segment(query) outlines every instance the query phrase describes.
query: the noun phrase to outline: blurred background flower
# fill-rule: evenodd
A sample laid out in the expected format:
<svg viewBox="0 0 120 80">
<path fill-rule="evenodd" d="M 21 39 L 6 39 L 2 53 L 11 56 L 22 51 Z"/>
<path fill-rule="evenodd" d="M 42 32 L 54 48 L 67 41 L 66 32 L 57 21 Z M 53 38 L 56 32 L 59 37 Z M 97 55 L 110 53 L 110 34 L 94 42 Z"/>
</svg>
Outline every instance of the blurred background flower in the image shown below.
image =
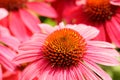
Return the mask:
<svg viewBox="0 0 120 80">
<path fill-rule="evenodd" d="M 5 18 L 1 20 L 0 19 L 0 24 L 9 29 L 12 34 L 13 35 L 17 37 L 20 41 L 23 41 L 29 39 L 30 36 L 34 33 L 40 31 L 40 28 L 38 27 L 38 23 L 40 23 L 40 21 L 35 14 L 37 13 L 38 14 L 42 16 L 44 16 L 52 18 L 56 18 L 57 16 L 56 11 L 48 4 L 44 2 L 38 2 L 26 0 L 0 0 L 0 8 L 4 8 L 4 9 L 8 10 L 8 16 Z M 35 12 L 37 12 L 33 14 L 33 11 Z"/>
</svg>

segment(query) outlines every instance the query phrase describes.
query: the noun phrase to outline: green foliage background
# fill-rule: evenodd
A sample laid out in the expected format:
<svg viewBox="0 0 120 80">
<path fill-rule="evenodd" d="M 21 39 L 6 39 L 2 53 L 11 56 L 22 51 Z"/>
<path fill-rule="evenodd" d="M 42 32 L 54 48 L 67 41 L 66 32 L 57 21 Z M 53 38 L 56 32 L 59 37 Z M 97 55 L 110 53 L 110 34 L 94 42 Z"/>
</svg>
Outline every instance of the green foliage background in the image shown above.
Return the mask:
<svg viewBox="0 0 120 80">
<path fill-rule="evenodd" d="M 111 76 L 113 80 L 120 80 L 120 66 L 111 67 L 109 66 L 102 66 L 103 69 Z"/>
</svg>

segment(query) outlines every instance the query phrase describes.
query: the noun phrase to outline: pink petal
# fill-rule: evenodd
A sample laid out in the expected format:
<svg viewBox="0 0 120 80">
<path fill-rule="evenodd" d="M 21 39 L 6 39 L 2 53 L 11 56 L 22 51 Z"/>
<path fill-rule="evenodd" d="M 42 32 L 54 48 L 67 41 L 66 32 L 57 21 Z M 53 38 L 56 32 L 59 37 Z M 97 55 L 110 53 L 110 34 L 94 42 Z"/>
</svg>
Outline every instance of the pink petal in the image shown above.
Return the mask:
<svg viewBox="0 0 120 80">
<path fill-rule="evenodd" d="M 42 32 L 45 33 L 49 34 L 53 32 L 54 30 L 55 29 L 51 26 L 47 24 L 39 24 L 39 28 L 40 27 Z"/>
<path fill-rule="evenodd" d="M 54 69 L 50 75 L 51 76 L 53 76 L 53 79 L 58 80 L 65 80 L 62 78 L 64 78 L 63 74 L 64 72 L 62 70 L 58 69 L 57 68 L 54 72 Z M 71 79 L 70 80 L 74 79 L 71 77 L 74 75 L 70 76 Z M 48 73 L 48 75 L 49 75 L 49 74 Z M 48 79 L 47 78 L 47 80 L 48 80 Z"/>
<path fill-rule="evenodd" d="M 3 42 L 7 45 L 14 49 L 14 50 L 18 50 L 18 46 L 20 45 L 20 41 L 19 41 L 15 38 L 11 36 L 4 36 L 6 37 L 2 37 L 1 40 Z"/>
<path fill-rule="evenodd" d="M 20 54 L 13 60 L 18 63 L 30 62 L 37 59 L 41 57 L 41 47 L 43 44 L 45 38 L 43 38 L 47 36 L 45 35 L 44 37 L 44 34 L 36 34 L 38 33 L 34 34 L 32 38 L 28 41 L 25 42 L 19 46 L 19 52 Z"/>
<path fill-rule="evenodd" d="M 34 33 L 35 32 L 39 32 L 40 31 L 40 27 L 39 29 L 38 25 L 40 22 L 38 18 L 31 14 L 27 11 L 23 9 L 20 9 L 20 12 L 19 10 L 21 18 L 27 27 Z"/>
<path fill-rule="evenodd" d="M 81 67 L 75 67 L 72 69 L 70 70 L 75 72 L 73 73 L 77 76 L 75 77 L 79 79 L 77 80 L 85 80 L 85 79 L 80 69 L 79 68 Z M 66 76 L 68 74 L 67 72 Z"/>
<path fill-rule="evenodd" d="M 115 48 L 115 46 L 114 45 L 107 42 L 99 41 L 87 41 L 87 44 L 93 46 L 99 47 L 110 48 Z"/>
<path fill-rule="evenodd" d="M 0 26 L 0 41 L 1 41 L 15 50 L 18 50 L 18 46 L 20 43 L 16 38 L 10 35 L 10 33 L 7 28 Z"/>
<path fill-rule="evenodd" d="M 97 74 L 104 80 L 112 80 L 110 76 L 105 72 L 97 65 L 93 62 L 87 59 L 84 59 L 85 64 Z"/>
<path fill-rule="evenodd" d="M 106 22 L 106 29 L 108 33 L 109 36 L 114 43 L 119 47 L 120 47 L 120 38 L 119 40 L 120 29 L 117 27 L 119 27 L 119 23 L 113 18 L 111 20 L 113 21 L 110 21 Z"/>
<path fill-rule="evenodd" d="M 67 75 L 65 76 L 70 78 L 67 79 L 70 80 L 75 80 L 76 79 L 77 80 L 77 74 L 76 76 L 73 70 L 69 70 Z M 56 75 L 57 75 L 57 74 L 56 73 Z M 82 78 L 81 77 L 81 79 L 82 79 Z M 78 78 L 78 80 L 79 80 L 79 79 Z"/>
<path fill-rule="evenodd" d="M 0 46 L 0 54 L 6 57 L 7 59 L 12 60 L 16 55 L 16 53 L 10 49 L 4 46 Z"/>
<path fill-rule="evenodd" d="M 120 57 L 120 55 L 115 49 L 107 48 L 103 48 L 90 46 L 87 46 L 87 50 L 86 53 L 90 53 L 99 54 L 103 54 L 109 56 L 116 57 Z"/>
<path fill-rule="evenodd" d="M 97 26 L 96 24 L 96 28 L 100 31 L 98 35 L 95 39 L 95 40 L 99 40 L 106 41 L 106 32 L 105 28 L 103 24 Z"/>
<path fill-rule="evenodd" d="M 40 75 L 39 73 L 39 77 L 42 77 L 39 79 L 44 80 L 52 80 L 57 78 L 52 75 L 53 73 L 54 72 L 48 73 L 51 71 L 49 70 L 45 71 L 44 72 L 44 73 Z M 59 75 L 59 74 L 58 73 L 58 75 Z M 59 79 L 58 78 L 58 80 L 59 80 Z"/>
<path fill-rule="evenodd" d="M 63 22 L 60 22 L 58 26 L 57 24 L 54 28 L 54 30 L 58 30 L 63 28 L 67 28 Z"/>
<path fill-rule="evenodd" d="M 93 72 L 87 67 L 81 63 L 79 66 L 81 71 L 84 76 L 85 76 L 86 80 L 99 80 L 97 76 L 96 76 L 94 72 Z"/>
<path fill-rule="evenodd" d="M 37 34 L 34 34 L 30 40 L 25 42 L 19 46 L 19 50 L 24 51 L 29 50 L 27 51 L 32 50 L 37 50 L 37 51 L 41 49 L 41 45 L 42 47 L 47 36 L 43 34 L 39 33 L 35 33 Z"/>
<path fill-rule="evenodd" d="M 15 69 L 15 65 L 11 62 L 13 61 L 8 60 L 7 58 L 0 54 L 0 62 L 7 70 L 12 71 Z"/>
<path fill-rule="evenodd" d="M 9 32 L 8 28 L 6 28 L 0 25 L 0 37 L 3 36 L 10 36 L 10 32 Z"/>
<path fill-rule="evenodd" d="M 19 13 L 15 12 L 11 12 L 10 17 L 10 29 L 14 35 L 20 39 L 22 41 L 29 39 L 28 38 L 28 36 L 25 26 L 20 18 Z"/>
<path fill-rule="evenodd" d="M 98 34 L 100 32 L 97 30 L 98 29 L 91 26 L 89 26 L 82 24 L 78 24 L 80 25 L 67 25 L 67 28 L 71 28 L 75 30 L 81 34 L 79 35 L 81 35 L 86 39 L 88 40 L 91 39 L 95 38 Z"/>
<path fill-rule="evenodd" d="M 40 45 L 40 44 L 43 44 L 40 42 L 29 43 L 33 41 L 27 41 L 27 42 L 25 42 L 24 44 L 22 44 L 19 46 L 19 50 L 26 51 L 26 50 L 28 51 L 31 50 L 32 52 L 33 50 L 39 51 L 41 48 L 42 45 Z M 39 44 L 39 45 L 38 45 Z"/>
<path fill-rule="evenodd" d="M 110 66 L 116 66 L 120 64 L 116 58 L 114 57 L 102 54 L 98 54 L 90 53 L 86 53 L 84 56 L 84 58 L 89 59 L 94 62 L 100 64 Z"/>
<path fill-rule="evenodd" d="M 81 33 L 82 36 L 86 39 L 91 39 L 95 38 L 98 34 L 99 32 L 96 28 L 89 26 L 89 28 L 83 31 L 85 32 Z"/>
<path fill-rule="evenodd" d="M 42 75 L 44 74 L 44 72 L 48 71 L 48 70 L 50 70 L 50 69 L 47 69 L 48 65 L 48 64 L 43 61 L 43 60 L 40 60 L 33 63 L 27 67 L 27 68 L 23 71 L 22 75 L 21 75 L 20 80 L 31 80 L 38 75 L 42 76 L 42 77 L 40 77 L 40 79 L 45 80 L 43 78 L 44 78 Z M 44 64 L 44 65 L 43 65 Z M 41 75 L 40 74 L 41 74 Z M 47 74 L 46 75 L 47 75 Z M 31 75 L 31 76 L 30 76 Z"/>
<path fill-rule="evenodd" d="M 7 10 L 3 9 L 5 8 L 0 8 L 0 20 L 7 16 L 8 14 Z"/>
<path fill-rule="evenodd" d="M 57 17 L 57 15 L 54 9 L 55 8 L 53 8 L 49 5 L 43 2 L 29 2 L 31 3 L 27 3 L 27 7 L 30 8 L 30 9 L 35 11 L 41 15 L 44 16 L 55 18 Z"/>
<path fill-rule="evenodd" d="M 17 55 L 13 60 L 13 62 L 15 62 L 17 64 L 25 63 L 34 61 L 40 59 L 41 55 L 41 53 L 37 52 L 35 53 L 31 51 L 27 52 L 26 53 L 24 52 Z M 37 53 L 37 54 L 36 55 L 36 53 Z"/>
<path fill-rule="evenodd" d="M 68 24 L 67 23 L 66 28 L 70 28 L 75 30 L 79 32 L 81 33 L 79 34 L 84 33 L 84 30 L 88 29 L 88 26 L 84 24 L 80 24 L 76 25 L 77 24 L 71 25 L 73 24 Z"/>
<path fill-rule="evenodd" d="M 32 80 L 38 73 L 37 69 L 38 70 L 39 70 L 36 65 L 39 65 L 37 63 L 35 64 L 30 65 L 26 68 L 25 69 L 22 73 L 21 78 L 20 76 L 20 80 Z M 30 75 L 31 75 L 31 76 L 30 77 Z"/>
</svg>

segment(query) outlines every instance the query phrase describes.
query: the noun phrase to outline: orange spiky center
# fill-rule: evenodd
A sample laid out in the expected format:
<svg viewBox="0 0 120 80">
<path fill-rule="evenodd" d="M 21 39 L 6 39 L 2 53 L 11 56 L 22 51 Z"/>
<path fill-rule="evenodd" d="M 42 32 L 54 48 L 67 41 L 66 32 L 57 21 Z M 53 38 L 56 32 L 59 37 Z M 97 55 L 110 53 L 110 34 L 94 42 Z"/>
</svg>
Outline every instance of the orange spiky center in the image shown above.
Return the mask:
<svg viewBox="0 0 120 80">
<path fill-rule="evenodd" d="M 58 30 L 57 30 L 50 34 L 46 39 L 44 43 L 43 50 L 44 57 L 49 61 L 50 61 L 50 64 L 54 67 L 63 67 L 61 68 L 65 67 L 64 68 L 72 66 L 77 65 L 86 49 L 86 44 L 85 40 L 79 33 L 74 30 L 66 28 Z"/>
<path fill-rule="evenodd" d="M 0 8 L 5 8 L 10 11 L 13 10 L 11 11 L 18 10 L 20 8 L 21 8 L 25 7 L 25 3 L 29 0 L 0 0 Z"/>
<path fill-rule="evenodd" d="M 95 21 L 100 22 L 105 22 L 103 21 L 107 20 L 111 19 L 112 15 L 114 15 L 116 9 L 115 6 L 114 6 L 110 4 L 110 0 L 87 0 L 86 3 L 85 8 L 85 12 L 89 17 L 92 21 L 97 22 Z"/>
</svg>

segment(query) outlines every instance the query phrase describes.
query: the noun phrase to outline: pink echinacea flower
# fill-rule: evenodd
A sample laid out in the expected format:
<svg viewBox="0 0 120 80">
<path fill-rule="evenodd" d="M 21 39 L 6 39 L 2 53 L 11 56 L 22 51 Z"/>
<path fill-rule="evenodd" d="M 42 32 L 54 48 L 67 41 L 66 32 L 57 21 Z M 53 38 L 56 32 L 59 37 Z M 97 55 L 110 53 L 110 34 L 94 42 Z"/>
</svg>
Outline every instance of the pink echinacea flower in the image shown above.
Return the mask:
<svg viewBox="0 0 120 80">
<path fill-rule="evenodd" d="M 92 40 L 93 38 L 97 36 L 99 32 L 96 28 L 82 24 L 76 25 L 71 25 L 69 24 L 65 26 L 62 22 L 58 26 L 52 27 L 46 24 L 41 24 L 39 25 L 42 30 L 42 32 L 34 34 L 31 39 L 20 45 L 19 49 L 19 53 L 17 57 L 12 61 L 15 61 L 17 63 L 30 63 L 30 65 L 26 67 L 21 76 L 20 80 L 30 80 L 37 76 L 38 76 L 39 80 L 102 80 L 112 80 L 110 76 L 100 68 L 97 64 L 100 64 L 110 66 L 114 66 L 119 65 L 119 61 L 117 59 L 119 56 L 118 52 L 114 49 L 116 47 L 111 44 L 106 42 Z"/>
<path fill-rule="evenodd" d="M 70 10 L 68 14 L 67 13 L 65 19 L 67 23 L 75 23 L 79 24 L 80 23 L 90 25 L 95 27 L 99 29 L 100 30 L 100 34 L 96 37 L 97 40 L 101 40 L 116 43 L 114 44 L 118 47 L 120 47 L 120 36 L 119 38 L 120 32 L 120 0 L 81 0 L 77 6 L 73 8 L 71 8 L 71 12 Z"/>
<path fill-rule="evenodd" d="M 9 11 L 7 12 L 9 13 L 7 17 L 1 20 L 0 19 L 0 24 L 8 28 L 12 34 L 13 35 L 17 37 L 20 41 L 23 41 L 29 39 L 29 37 L 30 37 L 32 33 L 40 31 L 40 27 L 39 29 L 38 25 L 40 22 L 39 17 L 38 19 L 34 13 L 33 15 L 33 12 L 31 11 L 33 11 L 39 14 L 39 15 L 48 17 L 52 18 L 56 18 L 57 16 L 55 10 L 48 4 L 44 2 L 38 2 L 32 1 L 32 2 L 28 0 L 0 0 L 0 8 L 3 8 Z"/>
</svg>

